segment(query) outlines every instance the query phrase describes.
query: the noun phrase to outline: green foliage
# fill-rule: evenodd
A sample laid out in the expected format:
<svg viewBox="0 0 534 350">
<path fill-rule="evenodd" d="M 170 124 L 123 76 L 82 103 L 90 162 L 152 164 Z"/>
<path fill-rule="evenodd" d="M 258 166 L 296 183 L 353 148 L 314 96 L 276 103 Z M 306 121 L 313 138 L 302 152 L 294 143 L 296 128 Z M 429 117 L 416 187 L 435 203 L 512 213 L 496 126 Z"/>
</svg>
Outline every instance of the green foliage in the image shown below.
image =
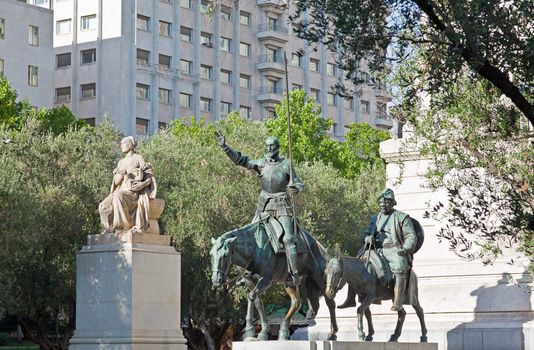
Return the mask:
<svg viewBox="0 0 534 350">
<path fill-rule="evenodd" d="M 0 145 L 0 217 L 8 219 L 0 221 L 0 283 L 0 304 L 22 327 L 27 337 L 42 345 L 46 343 L 49 349 L 65 349 L 74 327 L 75 287 L 75 255 L 84 243 L 86 235 L 97 232 L 99 224 L 95 211 L 99 202 L 105 197 L 109 187 L 109 176 L 117 156 L 117 134 L 107 125 L 94 129 L 90 128 L 73 129 L 58 135 L 43 132 L 43 122 L 29 117 L 24 126 L 13 137 L 14 142 Z"/>
<path fill-rule="evenodd" d="M 304 162 L 315 163 L 320 162 L 327 164 L 340 171 L 341 176 L 349 178 L 355 178 L 363 171 L 367 171 L 368 167 L 377 163 L 383 164 L 383 160 L 379 156 L 379 142 L 389 139 L 389 133 L 377 130 L 365 123 L 354 123 L 349 126 L 350 130 L 345 136 L 346 141 L 341 143 L 331 138 L 329 132 L 333 123 L 331 119 L 322 119 L 319 105 L 315 103 L 314 99 L 308 99 L 303 90 L 294 90 L 289 93 L 292 135 L 292 155 L 295 162 Z M 269 119 L 266 123 L 270 133 L 279 138 L 282 152 L 287 152 L 288 147 L 287 108 L 287 101 L 285 97 L 281 102 L 275 106 L 278 117 L 273 119 Z"/>
<path fill-rule="evenodd" d="M 17 101 L 17 92 L 11 88 L 8 80 L 4 77 L 0 77 L 0 128 L 14 132 L 19 131 L 24 127 L 29 119 L 36 119 L 41 121 L 40 126 L 43 132 L 50 131 L 55 134 L 65 133 L 72 127 L 79 128 L 89 125 L 84 120 L 76 118 L 72 112 L 65 106 L 56 107 L 49 109 L 44 108 L 40 109 L 35 109 L 31 107 L 28 101 Z"/>
<path fill-rule="evenodd" d="M 427 96 L 424 105 L 421 97 L 408 100 L 398 110 L 410 124 L 414 125 L 417 137 L 412 140 L 420 146 L 422 155 L 435 160 L 427 176 L 433 189 L 446 188 L 448 193 L 448 205 L 437 205 L 429 214 L 445 224 L 438 236 L 448 241 L 456 252 L 469 258 L 480 258 L 489 263 L 501 253 L 502 249 L 519 243 L 529 258 L 534 258 L 532 239 L 534 228 L 533 174 L 534 152 L 531 139 L 534 135 L 518 109 L 494 87 L 487 82 L 473 77 L 464 71 L 464 75 L 445 91 Z M 426 82 L 420 81 L 412 89 L 424 89 Z M 414 63 L 409 61 L 403 69 L 410 70 Z"/>
<path fill-rule="evenodd" d="M 294 12 L 291 18 L 294 28 L 301 38 L 317 43 L 322 42 L 333 52 L 337 53 L 338 66 L 345 71 L 346 81 L 354 83 L 344 86 L 350 90 L 362 83 L 361 64 L 362 57 L 371 71 L 387 70 L 386 60 L 401 63 L 411 56 L 415 47 L 420 50 L 420 61 L 414 72 L 420 79 L 424 79 L 427 83 L 425 92 L 440 93 L 448 89 L 461 78 L 465 66 L 479 78 L 486 80 L 508 97 L 530 122 L 534 124 L 534 106 L 532 98 L 534 94 L 534 53 L 533 46 L 534 28 L 531 24 L 534 13 L 531 0 L 517 0 L 506 2 L 499 0 L 475 0 L 471 1 L 457 0 L 444 1 L 428 0 L 351 0 L 341 1 L 319 0 L 304 0 L 294 2 Z"/>
</svg>

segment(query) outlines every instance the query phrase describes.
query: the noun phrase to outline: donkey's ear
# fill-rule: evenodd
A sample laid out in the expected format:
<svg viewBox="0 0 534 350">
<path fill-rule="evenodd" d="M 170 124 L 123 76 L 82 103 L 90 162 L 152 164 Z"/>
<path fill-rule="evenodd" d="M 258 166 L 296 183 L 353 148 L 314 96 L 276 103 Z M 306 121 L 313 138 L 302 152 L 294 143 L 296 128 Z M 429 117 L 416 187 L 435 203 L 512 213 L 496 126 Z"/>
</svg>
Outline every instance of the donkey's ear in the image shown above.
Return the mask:
<svg viewBox="0 0 534 350">
<path fill-rule="evenodd" d="M 335 246 L 335 252 L 336 258 L 337 260 L 341 260 L 341 251 L 339 243 L 336 243 Z"/>
<path fill-rule="evenodd" d="M 215 245 L 217 241 L 217 240 L 212 237 L 211 240 L 212 245 Z"/>
</svg>

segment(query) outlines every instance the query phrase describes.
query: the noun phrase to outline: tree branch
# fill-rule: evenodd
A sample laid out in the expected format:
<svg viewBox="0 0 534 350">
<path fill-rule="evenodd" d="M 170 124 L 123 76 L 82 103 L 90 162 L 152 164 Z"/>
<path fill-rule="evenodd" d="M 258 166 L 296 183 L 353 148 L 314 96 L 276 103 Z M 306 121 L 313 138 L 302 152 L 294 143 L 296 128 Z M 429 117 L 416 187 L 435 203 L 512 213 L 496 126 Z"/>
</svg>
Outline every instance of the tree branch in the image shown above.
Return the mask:
<svg viewBox="0 0 534 350">
<path fill-rule="evenodd" d="M 447 26 L 437 15 L 432 4 L 429 0 L 413 0 L 426 15 L 436 28 L 444 34 L 459 51 L 462 57 L 469 66 L 499 89 L 502 93 L 508 97 L 525 116 L 529 120 L 530 124 L 534 126 L 534 104 L 531 104 L 521 92 L 517 86 L 512 83 L 507 75 L 496 67 L 490 64 L 489 60 L 484 60 L 483 62 L 479 62 L 475 53 L 460 43 L 459 38 L 454 31 L 451 26 Z"/>
</svg>

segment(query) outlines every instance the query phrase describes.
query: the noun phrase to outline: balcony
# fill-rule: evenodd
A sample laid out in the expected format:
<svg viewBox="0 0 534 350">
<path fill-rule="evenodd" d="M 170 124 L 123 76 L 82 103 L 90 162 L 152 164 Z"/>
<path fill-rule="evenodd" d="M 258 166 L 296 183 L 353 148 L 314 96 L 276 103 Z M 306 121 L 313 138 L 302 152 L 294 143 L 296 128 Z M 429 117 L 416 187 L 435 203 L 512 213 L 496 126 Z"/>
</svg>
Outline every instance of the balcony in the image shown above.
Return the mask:
<svg viewBox="0 0 534 350">
<path fill-rule="evenodd" d="M 392 128 L 393 126 L 393 121 L 389 116 L 385 115 L 377 115 L 375 119 L 375 126 L 380 129 L 384 129 L 388 130 Z"/>
<path fill-rule="evenodd" d="M 282 4 L 280 0 L 257 0 L 257 5 L 264 11 L 268 14 L 272 14 L 274 16 L 272 17 L 277 17 L 284 13 L 286 9 L 286 5 Z"/>
<path fill-rule="evenodd" d="M 261 86 L 258 90 L 257 100 L 265 107 L 270 108 L 274 108 L 275 104 L 279 103 L 282 99 L 282 95 L 283 91 L 282 89 L 276 86 Z"/>
<path fill-rule="evenodd" d="M 373 89 L 375 97 L 378 99 L 389 101 L 392 99 L 391 95 L 388 89 L 387 89 L 383 87 L 376 87 Z"/>
<path fill-rule="evenodd" d="M 279 47 L 287 43 L 288 39 L 288 28 L 278 25 L 274 25 L 266 23 L 267 24 L 259 24 L 257 31 L 257 37 L 264 45 L 274 47 Z"/>
<path fill-rule="evenodd" d="M 259 56 L 257 64 L 257 69 L 264 75 L 269 78 L 273 78 L 273 79 L 277 80 L 284 77 L 285 71 L 284 63 L 283 58 L 277 55 L 268 54 Z"/>
</svg>

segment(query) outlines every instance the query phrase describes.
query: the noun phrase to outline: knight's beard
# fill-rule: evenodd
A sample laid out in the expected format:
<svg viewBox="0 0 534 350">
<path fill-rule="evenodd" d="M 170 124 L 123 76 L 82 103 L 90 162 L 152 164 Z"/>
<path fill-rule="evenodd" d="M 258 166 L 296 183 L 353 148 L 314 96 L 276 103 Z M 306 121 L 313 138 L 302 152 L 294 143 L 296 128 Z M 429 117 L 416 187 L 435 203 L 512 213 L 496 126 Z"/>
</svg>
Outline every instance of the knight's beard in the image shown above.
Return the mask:
<svg viewBox="0 0 534 350">
<path fill-rule="evenodd" d="M 266 157 L 270 160 L 275 161 L 277 161 L 279 157 L 279 152 L 277 151 L 269 151 L 266 153 Z"/>
</svg>

